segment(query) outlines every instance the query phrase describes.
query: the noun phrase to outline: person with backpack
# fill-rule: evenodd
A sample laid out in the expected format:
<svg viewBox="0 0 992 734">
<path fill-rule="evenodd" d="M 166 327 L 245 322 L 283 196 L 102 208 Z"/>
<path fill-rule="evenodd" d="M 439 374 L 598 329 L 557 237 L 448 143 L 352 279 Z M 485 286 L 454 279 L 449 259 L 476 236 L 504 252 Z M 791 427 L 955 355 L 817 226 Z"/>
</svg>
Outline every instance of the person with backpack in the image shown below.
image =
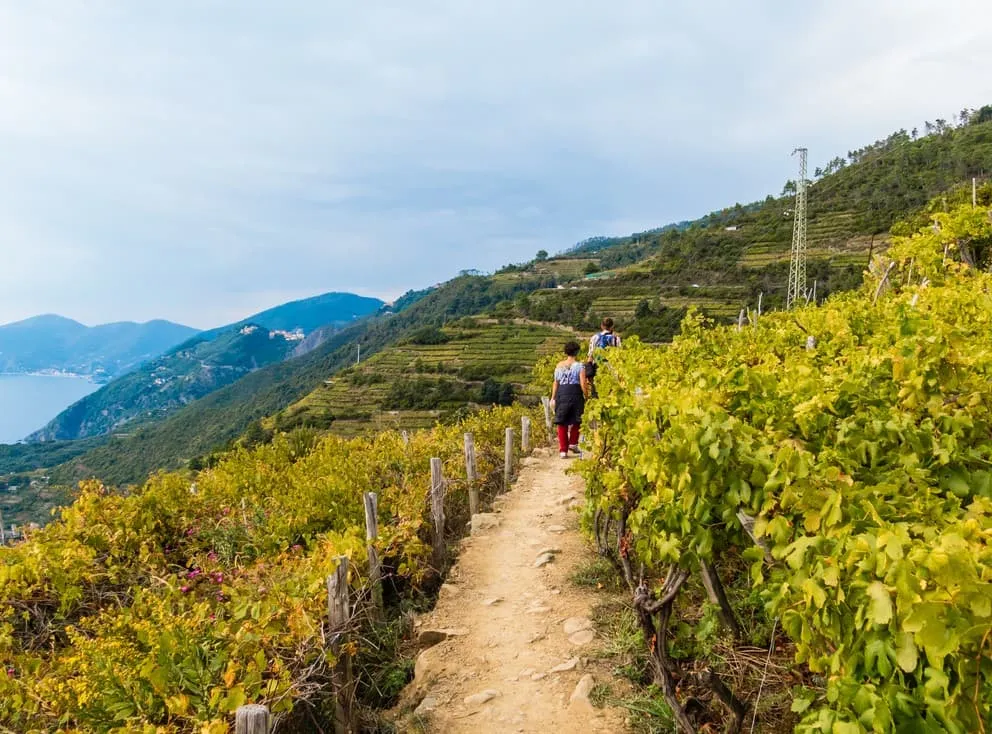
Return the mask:
<svg viewBox="0 0 992 734">
<path fill-rule="evenodd" d="M 621 344 L 620 336 L 614 332 L 614 323 L 612 318 L 606 316 L 601 323 L 601 331 L 590 338 L 588 357 L 585 368 L 590 391 L 590 397 L 597 397 L 594 380 L 598 369 L 599 360 L 605 361 L 602 356 L 602 350 L 609 348 L 619 348 Z"/>
<path fill-rule="evenodd" d="M 619 348 L 621 345 L 620 337 L 614 332 L 614 322 L 612 318 L 606 316 L 601 323 L 601 331 L 591 337 L 589 346 L 588 355 L 589 360 L 593 360 L 596 350 L 612 347 Z"/>
<path fill-rule="evenodd" d="M 578 342 L 570 341 L 564 345 L 565 359 L 558 363 L 555 369 L 551 398 L 551 406 L 554 412 L 554 421 L 557 426 L 557 433 L 561 459 L 567 458 L 570 451 L 578 454 L 579 431 L 589 386 L 584 365 L 577 359 L 580 349 Z"/>
</svg>

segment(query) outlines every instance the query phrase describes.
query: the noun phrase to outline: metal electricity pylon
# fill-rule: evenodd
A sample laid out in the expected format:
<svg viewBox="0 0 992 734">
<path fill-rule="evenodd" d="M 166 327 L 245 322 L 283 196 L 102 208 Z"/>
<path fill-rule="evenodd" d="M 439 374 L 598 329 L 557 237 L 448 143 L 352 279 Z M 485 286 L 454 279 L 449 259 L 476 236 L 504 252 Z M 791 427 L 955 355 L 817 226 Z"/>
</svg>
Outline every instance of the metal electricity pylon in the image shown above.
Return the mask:
<svg viewBox="0 0 992 734">
<path fill-rule="evenodd" d="M 807 148 L 798 148 L 793 151 L 793 155 L 800 153 L 800 170 L 796 185 L 796 201 L 794 213 L 794 225 L 790 264 L 786 307 L 791 308 L 794 303 L 805 303 L 807 299 L 806 270 L 807 240 Z"/>
</svg>

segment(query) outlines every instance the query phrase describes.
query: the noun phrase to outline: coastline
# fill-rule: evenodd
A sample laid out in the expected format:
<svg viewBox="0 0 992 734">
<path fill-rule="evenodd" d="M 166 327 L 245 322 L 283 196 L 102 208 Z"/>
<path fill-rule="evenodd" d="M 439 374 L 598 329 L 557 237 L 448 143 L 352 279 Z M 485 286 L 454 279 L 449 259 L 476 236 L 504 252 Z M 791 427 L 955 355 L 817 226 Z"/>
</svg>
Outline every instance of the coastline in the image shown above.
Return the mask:
<svg viewBox="0 0 992 734">
<path fill-rule="evenodd" d="M 23 372 L 0 372 L 0 377 L 52 377 L 81 379 L 94 384 L 103 384 L 106 382 L 97 379 L 92 375 L 83 374 L 65 371 L 47 370 Z"/>
</svg>

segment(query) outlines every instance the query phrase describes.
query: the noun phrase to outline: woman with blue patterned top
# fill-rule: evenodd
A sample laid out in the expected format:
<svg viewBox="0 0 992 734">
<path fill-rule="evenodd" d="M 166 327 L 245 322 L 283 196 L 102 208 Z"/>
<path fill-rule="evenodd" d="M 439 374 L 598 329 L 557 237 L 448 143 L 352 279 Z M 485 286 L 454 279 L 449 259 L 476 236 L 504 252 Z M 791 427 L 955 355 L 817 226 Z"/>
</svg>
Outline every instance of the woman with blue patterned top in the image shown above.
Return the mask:
<svg viewBox="0 0 992 734">
<path fill-rule="evenodd" d="M 579 431 L 587 393 L 589 388 L 584 364 L 576 359 L 580 349 L 578 342 L 570 341 L 564 345 L 565 358 L 555 368 L 551 402 L 555 415 L 560 453 L 560 458 L 567 458 L 569 450 L 578 453 Z"/>
</svg>

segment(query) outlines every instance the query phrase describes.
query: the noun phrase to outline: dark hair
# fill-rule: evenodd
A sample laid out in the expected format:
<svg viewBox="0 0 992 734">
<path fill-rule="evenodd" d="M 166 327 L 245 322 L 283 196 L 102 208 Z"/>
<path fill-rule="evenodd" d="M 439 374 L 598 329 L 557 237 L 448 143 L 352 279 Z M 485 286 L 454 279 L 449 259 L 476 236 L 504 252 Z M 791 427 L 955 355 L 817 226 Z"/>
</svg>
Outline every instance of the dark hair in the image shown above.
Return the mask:
<svg viewBox="0 0 992 734">
<path fill-rule="evenodd" d="M 565 343 L 564 347 L 564 351 L 566 355 L 574 357 L 578 355 L 580 348 L 578 343 L 573 340 Z"/>
<path fill-rule="evenodd" d="M 614 323 L 613 318 L 607 317 L 602 320 L 602 328 L 608 331 L 612 331 L 614 327 Z"/>
</svg>

